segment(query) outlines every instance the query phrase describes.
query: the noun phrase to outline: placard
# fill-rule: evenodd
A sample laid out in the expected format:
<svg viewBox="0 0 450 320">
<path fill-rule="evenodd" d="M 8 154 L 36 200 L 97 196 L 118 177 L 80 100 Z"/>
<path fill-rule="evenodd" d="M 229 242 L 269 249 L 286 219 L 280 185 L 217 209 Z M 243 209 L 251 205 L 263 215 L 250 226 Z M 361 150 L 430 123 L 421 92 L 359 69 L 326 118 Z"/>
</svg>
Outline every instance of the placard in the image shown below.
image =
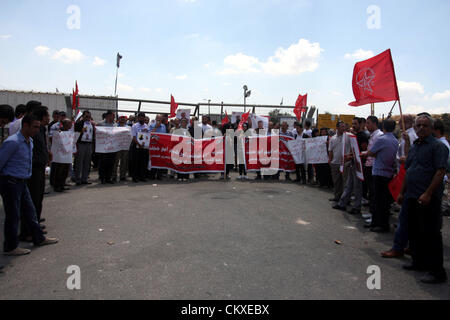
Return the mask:
<svg viewBox="0 0 450 320">
<path fill-rule="evenodd" d="M 305 140 L 307 139 L 297 138 L 299 139 L 287 141 L 286 145 L 290 152 L 296 164 L 304 164 L 306 161 L 306 147 Z"/>
<path fill-rule="evenodd" d="M 130 145 L 132 140 L 131 131 L 130 127 L 96 127 L 96 144 L 95 153 L 113 153 L 124 150 L 129 150 Z"/>
<path fill-rule="evenodd" d="M 306 160 L 308 164 L 323 164 L 329 162 L 329 158 L 327 148 L 327 142 L 328 136 L 321 136 L 319 137 L 305 139 L 306 156 Z"/>
<path fill-rule="evenodd" d="M 70 164 L 73 160 L 73 156 L 74 134 L 72 131 L 54 131 L 52 139 L 52 145 L 51 150 L 53 158 L 54 163 Z"/>
</svg>

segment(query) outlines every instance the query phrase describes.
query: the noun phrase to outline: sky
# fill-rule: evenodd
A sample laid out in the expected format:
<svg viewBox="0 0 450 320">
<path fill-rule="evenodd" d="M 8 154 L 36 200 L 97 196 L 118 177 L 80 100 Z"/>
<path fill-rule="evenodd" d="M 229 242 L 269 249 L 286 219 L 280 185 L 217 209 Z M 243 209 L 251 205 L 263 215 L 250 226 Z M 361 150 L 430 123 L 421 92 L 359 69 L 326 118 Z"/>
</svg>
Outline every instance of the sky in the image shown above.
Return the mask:
<svg viewBox="0 0 450 320">
<path fill-rule="evenodd" d="M 243 103 L 243 84 L 253 91 L 246 103 L 278 105 L 283 99 L 284 105 L 294 105 L 299 94 L 308 94 L 308 105 L 315 105 L 321 113 L 370 115 L 370 106 L 351 107 L 347 104 L 354 101 L 351 84 L 354 64 L 391 48 L 404 113 L 416 113 L 426 111 L 432 113 L 450 113 L 450 43 L 448 33 L 450 29 L 450 0 L 389 0 L 340 0 L 145 0 L 118 1 L 114 0 L 2 0 L 0 15 L 0 89 L 51 92 L 59 91 L 70 93 L 77 80 L 81 94 L 113 95 L 116 72 L 116 56 L 119 51 L 123 57 L 119 71 L 118 97 L 169 101 L 172 93 L 177 102 L 198 103 L 209 99 L 213 103 Z M 376 115 L 387 114 L 394 103 L 376 104 Z M 400 114 L 397 106 L 393 114 Z"/>
</svg>

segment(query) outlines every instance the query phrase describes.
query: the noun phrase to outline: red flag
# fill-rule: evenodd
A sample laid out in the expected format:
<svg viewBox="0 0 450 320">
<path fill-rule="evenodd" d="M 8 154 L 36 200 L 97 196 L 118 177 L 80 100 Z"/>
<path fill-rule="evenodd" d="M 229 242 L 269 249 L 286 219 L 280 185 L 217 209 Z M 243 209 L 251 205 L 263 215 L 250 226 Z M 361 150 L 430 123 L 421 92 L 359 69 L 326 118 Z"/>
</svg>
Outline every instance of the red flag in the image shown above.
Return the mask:
<svg viewBox="0 0 450 320">
<path fill-rule="evenodd" d="M 175 101 L 174 97 L 171 94 L 171 99 L 170 114 L 170 118 L 172 118 L 176 116 L 176 112 L 178 107 L 178 105 Z"/>
<path fill-rule="evenodd" d="M 250 111 L 246 112 L 248 113 L 245 113 L 241 116 L 241 120 L 238 126 L 238 130 L 243 130 L 243 126 L 248 120 L 250 113 Z"/>
<path fill-rule="evenodd" d="M 225 118 L 222 119 L 222 126 L 223 126 L 229 123 L 229 121 L 228 116 L 226 111 L 225 114 Z"/>
<path fill-rule="evenodd" d="M 298 121 L 301 121 L 302 116 L 303 112 L 306 112 L 307 110 L 306 105 L 307 107 L 307 94 L 303 95 L 305 96 L 299 95 L 295 105 L 294 112 L 297 117 Z"/>
<path fill-rule="evenodd" d="M 389 184 L 389 189 L 394 200 L 396 201 L 400 193 L 404 179 L 405 179 L 406 172 L 404 164 L 402 164 L 399 171 L 398 175 L 392 179 L 392 180 Z"/>
<path fill-rule="evenodd" d="M 77 103 L 76 102 L 76 95 L 74 90 L 73 89 L 72 102 L 72 109 L 75 110 L 76 108 Z"/>
<path fill-rule="evenodd" d="M 352 83 L 354 95 L 356 100 L 348 105 L 352 106 L 360 106 L 366 104 L 399 100 L 399 96 L 395 73 L 393 62 L 390 49 L 389 49 L 384 52 L 370 59 L 357 63 L 354 68 L 353 81 Z"/>
<path fill-rule="evenodd" d="M 79 93 L 77 81 L 76 82 L 76 88 L 77 89 L 73 90 L 72 109 L 75 110 L 79 107 L 79 102 L 78 95 Z"/>
</svg>

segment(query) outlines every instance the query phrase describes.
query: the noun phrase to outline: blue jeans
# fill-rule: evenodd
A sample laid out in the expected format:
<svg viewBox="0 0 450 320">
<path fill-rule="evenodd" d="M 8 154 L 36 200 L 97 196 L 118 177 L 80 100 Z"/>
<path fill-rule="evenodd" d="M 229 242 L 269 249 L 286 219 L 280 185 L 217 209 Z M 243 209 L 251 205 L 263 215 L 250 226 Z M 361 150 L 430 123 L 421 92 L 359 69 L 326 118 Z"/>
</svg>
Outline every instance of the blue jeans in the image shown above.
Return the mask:
<svg viewBox="0 0 450 320">
<path fill-rule="evenodd" d="M 407 209 L 406 200 L 402 203 L 401 209 L 398 218 L 398 225 L 395 233 L 393 249 L 397 251 L 403 252 L 406 247 L 407 247 L 408 243 L 408 214 Z"/>
<path fill-rule="evenodd" d="M 20 222 L 27 224 L 32 236 L 33 242 L 36 246 L 46 239 L 45 238 L 36 217 L 36 211 L 30 195 L 28 187 L 25 180 L 2 176 L 0 179 L 0 193 L 2 197 L 5 212 L 4 235 L 4 251 L 7 252 L 14 250 L 19 246 L 19 242 L 18 233 L 19 229 L 20 213 L 22 212 L 24 221 Z"/>
</svg>

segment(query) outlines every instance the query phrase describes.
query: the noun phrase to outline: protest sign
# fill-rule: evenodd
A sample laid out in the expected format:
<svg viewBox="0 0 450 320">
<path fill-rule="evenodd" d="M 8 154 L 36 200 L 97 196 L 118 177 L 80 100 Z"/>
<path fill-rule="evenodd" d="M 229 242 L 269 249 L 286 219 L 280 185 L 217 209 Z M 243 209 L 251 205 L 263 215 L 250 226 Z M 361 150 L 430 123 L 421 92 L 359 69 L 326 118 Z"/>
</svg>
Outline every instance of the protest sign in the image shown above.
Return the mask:
<svg viewBox="0 0 450 320">
<path fill-rule="evenodd" d="M 274 174 L 279 171 L 290 172 L 295 172 L 295 162 L 287 146 L 287 142 L 294 140 L 293 138 L 284 136 L 272 135 L 274 136 L 251 136 L 245 139 L 246 165 L 247 171 L 252 172 L 271 172 Z"/>
<path fill-rule="evenodd" d="M 269 118 L 264 116 L 259 116 L 254 114 L 252 115 L 251 116 L 252 124 L 252 128 L 254 129 L 258 128 L 258 122 L 261 121 L 262 121 L 264 129 L 268 130 L 269 124 Z"/>
<path fill-rule="evenodd" d="M 328 136 L 321 136 L 319 137 L 305 139 L 306 158 L 307 164 L 321 164 L 328 163 L 329 159 L 327 149 L 327 142 Z"/>
<path fill-rule="evenodd" d="M 181 119 L 179 120 L 186 119 L 189 123 L 190 117 L 191 109 L 178 109 L 177 111 L 176 118 Z"/>
<path fill-rule="evenodd" d="M 300 139 L 298 139 L 287 141 L 286 145 L 290 152 L 295 162 L 295 164 L 304 164 L 306 161 L 306 154 L 305 139 L 298 138 Z"/>
<path fill-rule="evenodd" d="M 150 138 L 149 159 L 149 168 L 158 169 L 169 169 L 181 174 L 200 173 L 221 173 L 225 171 L 224 152 L 224 137 L 220 137 L 205 139 L 194 139 L 190 137 L 158 133 L 152 133 Z"/>
<path fill-rule="evenodd" d="M 96 127 L 96 144 L 95 153 L 112 153 L 124 150 L 129 150 L 130 145 L 132 140 L 131 132 L 130 128 L 126 127 Z"/>
<path fill-rule="evenodd" d="M 51 150 L 53 157 L 53 163 L 61 163 L 63 164 L 72 163 L 73 157 L 74 133 L 71 131 L 63 131 L 61 132 L 57 131 L 53 133 L 52 141 L 52 145 Z"/>
<path fill-rule="evenodd" d="M 143 142 L 144 148 L 145 149 L 149 149 L 150 142 L 150 138 L 151 134 L 150 132 L 139 132 L 136 139 L 137 139 L 138 143 L 142 145 Z"/>
</svg>

